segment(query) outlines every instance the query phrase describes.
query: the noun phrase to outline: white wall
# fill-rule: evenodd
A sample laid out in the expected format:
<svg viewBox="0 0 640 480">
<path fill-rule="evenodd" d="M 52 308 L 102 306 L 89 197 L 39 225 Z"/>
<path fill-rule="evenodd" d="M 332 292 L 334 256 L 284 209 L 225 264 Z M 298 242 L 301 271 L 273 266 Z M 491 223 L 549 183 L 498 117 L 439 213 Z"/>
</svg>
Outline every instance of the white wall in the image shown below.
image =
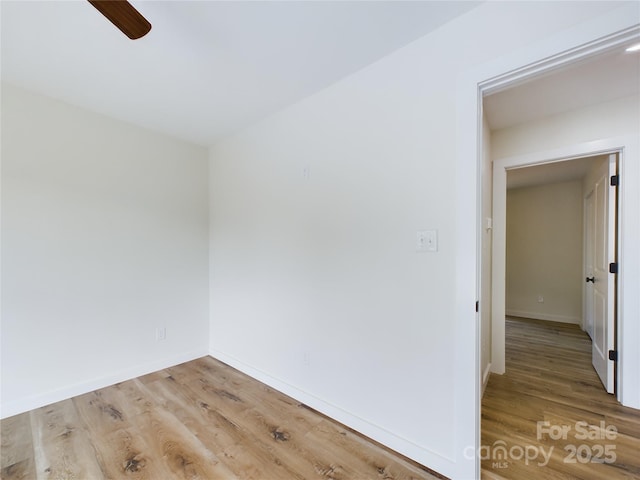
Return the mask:
<svg viewBox="0 0 640 480">
<path fill-rule="evenodd" d="M 457 152 L 456 81 L 474 66 L 522 48 L 613 7 L 606 3 L 487 3 L 411 45 L 298 104 L 217 145 L 211 152 L 211 353 L 434 469 L 455 478 L 471 478 L 475 467 L 463 457 L 464 448 L 475 443 L 475 425 L 471 421 L 458 428 L 458 421 L 476 408 L 470 384 L 472 379 L 458 377 L 457 362 L 476 366 L 475 349 L 460 350 L 460 338 L 474 338 L 473 302 L 458 306 L 456 242 L 458 207 L 456 159 Z M 415 253 L 415 230 L 438 229 L 439 252 Z M 457 310 L 469 308 L 469 330 L 457 331 Z"/>
<path fill-rule="evenodd" d="M 579 324 L 582 320 L 583 254 L 583 200 L 581 180 L 512 189 L 507 191 L 506 273 L 506 315 Z"/>
<path fill-rule="evenodd" d="M 7 416 L 206 354 L 208 329 L 208 169 L 207 150 L 2 84 L 2 416 Z M 155 328 L 166 328 L 167 340 L 158 342 L 155 338 Z"/>
<path fill-rule="evenodd" d="M 609 138 L 627 134 L 637 134 L 640 129 L 640 96 L 636 95 L 618 99 L 613 101 L 597 104 L 492 132 L 491 139 L 492 159 L 497 159 L 526 154 L 532 152 L 556 149 L 568 145 L 581 143 L 603 138 Z"/>
</svg>

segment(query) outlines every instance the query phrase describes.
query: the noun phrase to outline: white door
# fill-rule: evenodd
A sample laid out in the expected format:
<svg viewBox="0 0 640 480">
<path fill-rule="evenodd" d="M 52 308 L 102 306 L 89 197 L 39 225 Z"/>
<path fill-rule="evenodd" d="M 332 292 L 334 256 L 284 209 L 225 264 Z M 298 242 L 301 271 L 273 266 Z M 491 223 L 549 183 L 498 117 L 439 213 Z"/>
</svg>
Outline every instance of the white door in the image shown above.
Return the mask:
<svg viewBox="0 0 640 480">
<path fill-rule="evenodd" d="M 585 291 L 584 316 L 584 329 L 593 341 L 594 317 L 594 303 L 593 296 L 594 290 L 589 282 L 591 278 L 594 278 L 595 245 L 595 221 L 594 192 L 592 189 L 585 198 L 584 207 L 585 212 L 584 217 L 585 223 L 584 227 L 585 243 L 584 268 L 584 273 L 587 280 Z"/>
<path fill-rule="evenodd" d="M 609 359 L 609 351 L 613 351 L 615 347 L 615 274 L 610 273 L 610 264 L 615 262 L 616 188 L 610 185 L 610 177 L 616 174 L 616 154 L 612 154 L 604 164 L 596 181 L 594 191 L 594 252 L 593 276 L 586 277 L 592 291 L 593 324 L 592 347 L 592 363 L 608 393 L 614 393 L 614 361 Z"/>
</svg>

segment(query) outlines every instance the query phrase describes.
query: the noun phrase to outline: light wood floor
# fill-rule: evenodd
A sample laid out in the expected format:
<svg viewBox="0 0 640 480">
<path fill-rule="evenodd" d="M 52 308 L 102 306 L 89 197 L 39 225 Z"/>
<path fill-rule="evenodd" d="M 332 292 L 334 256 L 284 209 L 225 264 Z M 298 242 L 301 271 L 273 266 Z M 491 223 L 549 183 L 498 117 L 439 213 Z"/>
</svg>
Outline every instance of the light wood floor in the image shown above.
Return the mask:
<svg viewBox="0 0 640 480">
<path fill-rule="evenodd" d="M 508 454 L 504 461 L 490 458 L 482 461 L 482 477 L 488 479 L 640 479 L 640 411 L 621 406 L 612 395 L 606 394 L 591 364 L 591 340 L 578 326 L 531 320 L 506 319 L 506 375 L 491 375 L 482 403 L 482 445 L 489 448 L 482 452 L 484 457 L 499 453 L 499 445 L 506 446 Z M 611 429 L 614 425 L 618 433 L 608 433 L 616 439 L 605 438 L 602 427 Z M 543 467 L 544 461 L 540 447 L 547 453 L 553 448 L 548 465 Z M 546 422 L 551 431 L 541 431 L 539 439 L 537 422 Z M 520 460 L 515 459 L 528 448 L 530 459 L 536 453 L 538 457 L 527 462 L 526 455 Z M 560 430 L 564 424 L 570 428 L 563 439 Z M 611 460 L 615 452 L 615 461 L 598 463 L 596 459 Z M 578 426 L 575 422 L 588 422 Z"/>
<path fill-rule="evenodd" d="M 249 479 L 272 480 L 301 479 L 430 479 L 437 478 L 415 464 L 287 397 L 209 357 L 197 360 L 9 418 L 1 422 L 2 452 L 2 479 L 75 479 L 130 478 L 155 480 L 172 479 Z"/>
</svg>

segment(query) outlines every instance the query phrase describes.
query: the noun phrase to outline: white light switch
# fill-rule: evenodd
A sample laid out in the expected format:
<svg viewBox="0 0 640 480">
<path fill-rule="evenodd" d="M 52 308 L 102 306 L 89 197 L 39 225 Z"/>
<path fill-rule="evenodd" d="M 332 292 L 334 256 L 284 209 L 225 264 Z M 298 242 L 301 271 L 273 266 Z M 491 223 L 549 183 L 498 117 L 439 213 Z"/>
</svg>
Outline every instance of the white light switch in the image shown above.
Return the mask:
<svg viewBox="0 0 640 480">
<path fill-rule="evenodd" d="M 418 231 L 416 238 L 416 252 L 435 252 L 438 250 L 437 239 L 437 230 L 426 230 L 424 231 Z"/>
</svg>

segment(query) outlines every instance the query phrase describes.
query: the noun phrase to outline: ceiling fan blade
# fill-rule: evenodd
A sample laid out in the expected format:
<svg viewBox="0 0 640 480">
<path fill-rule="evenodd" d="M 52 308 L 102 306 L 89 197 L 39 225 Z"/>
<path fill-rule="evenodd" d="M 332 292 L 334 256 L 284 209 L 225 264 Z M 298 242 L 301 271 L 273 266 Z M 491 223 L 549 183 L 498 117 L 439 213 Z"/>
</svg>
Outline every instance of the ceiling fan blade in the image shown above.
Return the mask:
<svg viewBox="0 0 640 480">
<path fill-rule="evenodd" d="M 130 39 L 137 39 L 147 34 L 151 29 L 151 25 L 127 0 L 87 0 Z"/>
</svg>

